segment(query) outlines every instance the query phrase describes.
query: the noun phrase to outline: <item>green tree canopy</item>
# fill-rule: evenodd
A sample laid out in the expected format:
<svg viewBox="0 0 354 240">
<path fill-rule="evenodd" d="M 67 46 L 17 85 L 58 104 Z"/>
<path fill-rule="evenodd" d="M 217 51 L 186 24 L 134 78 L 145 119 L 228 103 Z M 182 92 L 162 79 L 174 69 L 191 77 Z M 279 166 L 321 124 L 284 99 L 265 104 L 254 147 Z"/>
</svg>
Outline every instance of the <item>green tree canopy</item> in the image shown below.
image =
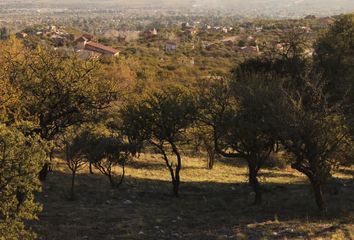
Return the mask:
<svg viewBox="0 0 354 240">
<path fill-rule="evenodd" d="M 195 101 L 193 95 L 188 89 L 176 86 L 168 86 L 161 90 L 154 90 L 137 101 L 133 101 L 125 106 L 121 113 L 123 121 L 123 132 L 134 142 L 142 146 L 141 142 L 145 142 L 155 147 L 162 156 L 170 172 L 173 185 L 173 192 L 176 197 L 178 194 L 180 179 L 180 171 L 182 166 L 181 147 L 187 140 L 186 132 L 191 126 L 195 120 L 197 111 Z M 169 154 L 170 150 L 176 158 L 175 164 L 170 158 Z"/>
<path fill-rule="evenodd" d="M 0 124 L 0 213 L 0 239 L 12 240 L 21 239 L 34 239 L 35 235 L 24 226 L 24 221 L 37 219 L 36 215 L 41 209 L 40 205 L 34 201 L 34 192 L 40 190 L 39 180 L 37 174 L 42 164 L 45 155 L 44 146 L 40 141 L 38 137 L 26 137 L 21 132 L 14 128 L 5 126 L 4 124 Z"/>
</svg>

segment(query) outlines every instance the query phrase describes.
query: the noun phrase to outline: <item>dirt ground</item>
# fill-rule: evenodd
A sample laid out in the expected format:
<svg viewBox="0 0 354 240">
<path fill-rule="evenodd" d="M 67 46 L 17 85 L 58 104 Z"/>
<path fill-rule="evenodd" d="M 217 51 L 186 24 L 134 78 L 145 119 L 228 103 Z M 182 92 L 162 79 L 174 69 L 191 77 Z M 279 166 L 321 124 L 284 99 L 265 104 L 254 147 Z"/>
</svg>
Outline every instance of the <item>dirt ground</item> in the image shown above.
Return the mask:
<svg viewBox="0 0 354 240">
<path fill-rule="evenodd" d="M 264 190 L 264 203 L 260 206 L 252 206 L 253 193 L 247 184 L 247 169 L 236 161 L 219 161 L 213 170 L 207 170 L 205 160 L 196 158 L 185 158 L 181 175 L 180 198 L 173 198 L 169 174 L 162 161 L 157 155 L 142 155 L 139 159 L 131 162 L 127 168 L 126 182 L 118 189 L 112 189 L 106 178 L 97 172 L 93 175 L 88 173 L 88 166 L 78 174 L 76 184 L 76 201 L 67 200 L 71 176 L 64 162 L 55 160 L 54 168 L 38 197 L 43 206 L 43 212 L 39 214 L 39 221 L 32 224 L 32 228 L 38 233 L 39 240 L 102 240 L 125 239 L 147 239 L 151 240 L 170 239 L 210 240 L 215 239 L 354 239 L 354 169 L 343 169 L 335 176 L 341 179 L 344 185 L 336 195 L 325 194 L 328 210 L 325 214 L 318 214 L 313 198 L 311 190 L 305 177 L 289 168 L 284 170 L 262 170 L 260 177 Z"/>
</svg>

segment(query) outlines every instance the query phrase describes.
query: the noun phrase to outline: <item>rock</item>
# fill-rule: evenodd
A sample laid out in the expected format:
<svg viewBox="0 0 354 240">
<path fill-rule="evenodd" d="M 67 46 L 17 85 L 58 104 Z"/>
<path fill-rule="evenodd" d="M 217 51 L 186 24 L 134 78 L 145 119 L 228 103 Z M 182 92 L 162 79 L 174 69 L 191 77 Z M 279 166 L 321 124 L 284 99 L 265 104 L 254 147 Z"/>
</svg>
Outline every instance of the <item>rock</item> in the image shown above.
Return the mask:
<svg viewBox="0 0 354 240">
<path fill-rule="evenodd" d="M 137 234 L 142 235 L 146 234 L 142 231 L 141 231 Z"/>
<path fill-rule="evenodd" d="M 125 200 L 123 203 L 123 204 L 128 205 L 132 205 L 133 203 L 133 202 L 129 200 Z"/>
</svg>

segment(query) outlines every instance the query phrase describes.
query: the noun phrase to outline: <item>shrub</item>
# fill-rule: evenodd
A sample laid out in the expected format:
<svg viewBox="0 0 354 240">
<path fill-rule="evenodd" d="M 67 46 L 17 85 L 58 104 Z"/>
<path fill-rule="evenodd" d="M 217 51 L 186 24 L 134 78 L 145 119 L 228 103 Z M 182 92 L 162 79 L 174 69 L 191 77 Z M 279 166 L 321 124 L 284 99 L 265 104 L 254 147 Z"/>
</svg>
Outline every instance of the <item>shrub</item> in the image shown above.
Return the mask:
<svg viewBox="0 0 354 240">
<path fill-rule="evenodd" d="M 45 159 L 45 152 L 43 149 L 43 144 L 39 142 L 38 138 L 34 137 L 27 137 L 17 130 L 1 124 L 0 127 L 0 212 L 0 240 L 33 239 L 35 238 L 35 234 L 25 226 L 25 221 L 37 219 L 36 214 L 41 210 L 41 206 L 34 201 L 34 192 L 40 190 L 40 185 L 37 174 L 43 163 L 41 159 Z"/>
</svg>

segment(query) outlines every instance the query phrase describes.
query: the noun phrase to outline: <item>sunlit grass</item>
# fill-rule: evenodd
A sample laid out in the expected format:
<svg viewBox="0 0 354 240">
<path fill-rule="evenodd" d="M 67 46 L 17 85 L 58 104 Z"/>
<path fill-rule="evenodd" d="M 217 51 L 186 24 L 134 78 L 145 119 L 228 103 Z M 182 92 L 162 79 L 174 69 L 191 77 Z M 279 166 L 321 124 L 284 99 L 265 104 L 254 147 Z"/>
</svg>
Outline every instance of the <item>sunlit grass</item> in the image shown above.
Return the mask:
<svg viewBox="0 0 354 240">
<path fill-rule="evenodd" d="M 181 197 L 177 199 L 172 196 L 169 172 L 158 154 L 142 154 L 139 158 L 130 162 L 126 168 L 127 179 L 120 189 L 111 189 L 107 179 L 96 171 L 94 175 L 90 175 L 87 166 L 77 176 L 77 201 L 68 201 L 66 197 L 70 186 L 70 173 L 62 160 L 55 159 L 54 173 L 50 175 L 40 199 L 44 206 L 44 211 L 40 216 L 40 220 L 34 227 L 43 239 L 192 239 L 353 239 L 354 201 L 353 176 L 349 174 L 354 170 L 349 168 L 335 174 L 346 182 L 347 187 L 337 195 L 325 195 L 329 212 L 323 215 L 318 213 L 313 199 L 311 189 L 305 177 L 289 167 L 284 169 L 263 169 L 260 173 L 260 179 L 264 189 L 264 203 L 260 206 L 252 206 L 253 195 L 251 189 L 247 184 L 247 169 L 242 160 L 223 160 L 216 163 L 213 170 L 206 169 L 206 157 L 183 157 L 183 168 L 181 172 Z M 115 174 L 120 174 L 121 169 L 117 168 Z"/>
</svg>

